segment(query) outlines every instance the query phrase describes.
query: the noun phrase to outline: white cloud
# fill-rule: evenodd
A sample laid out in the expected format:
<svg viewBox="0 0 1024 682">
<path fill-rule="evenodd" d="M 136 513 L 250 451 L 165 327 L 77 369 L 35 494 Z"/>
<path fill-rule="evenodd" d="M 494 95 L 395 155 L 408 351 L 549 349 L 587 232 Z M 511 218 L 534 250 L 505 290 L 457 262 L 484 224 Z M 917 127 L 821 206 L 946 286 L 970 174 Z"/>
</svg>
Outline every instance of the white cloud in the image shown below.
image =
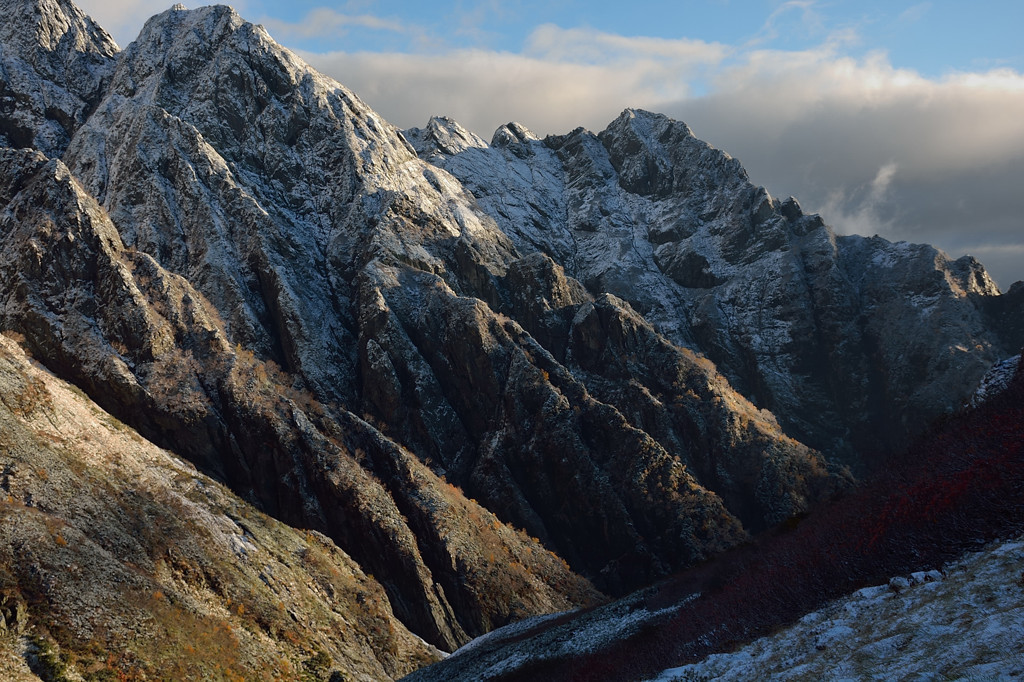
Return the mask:
<svg viewBox="0 0 1024 682">
<path fill-rule="evenodd" d="M 419 32 L 397 20 L 384 18 L 369 14 L 352 14 L 340 12 L 326 7 L 318 7 L 309 11 L 300 22 L 287 22 L 272 18 L 266 18 L 261 21 L 269 31 L 280 40 L 285 42 L 289 39 L 301 39 L 343 36 L 349 29 L 363 29 L 413 34 Z"/>
<path fill-rule="evenodd" d="M 884 218 L 880 215 L 880 210 L 888 197 L 888 193 L 897 169 L 896 163 L 889 162 L 878 169 L 877 175 L 865 186 L 856 187 L 852 192 L 845 187 L 838 187 L 831 190 L 820 212 L 828 217 L 829 223 L 839 233 L 869 235 L 891 230 L 893 220 Z"/>
<path fill-rule="evenodd" d="M 796 195 L 807 210 L 818 211 L 839 230 L 933 243 L 955 255 L 983 244 L 997 280 L 1004 284 L 1024 277 L 1024 265 L 993 255 L 999 245 L 1024 245 L 1019 195 L 1024 175 L 1024 75 L 1008 69 L 949 74 L 936 80 L 893 66 L 884 52 L 850 56 L 854 39 L 843 33 L 830 35 L 818 48 L 800 51 L 753 49 L 695 41 L 624 37 L 591 30 L 542 26 L 534 32 L 521 55 L 474 49 L 437 55 L 357 54 L 305 55 L 310 62 L 355 90 L 387 118 L 402 127 L 420 126 L 434 113 L 451 116 L 487 139 L 497 126 L 515 119 L 541 134 L 566 132 L 580 125 L 599 131 L 625 107 L 651 108 L 688 122 L 698 135 L 742 160 L 755 183 L 766 185 L 774 195 Z"/>
<path fill-rule="evenodd" d="M 932 9 L 932 2 L 923 2 L 905 9 L 898 17 L 896 21 L 906 23 L 914 23 L 920 21 Z"/>
<path fill-rule="evenodd" d="M 711 95 L 662 104 L 663 111 L 687 121 L 698 135 L 740 158 L 756 183 L 765 184 L 774 194 L 798 196 L 805 209 L 821 212 L 826 221 L 843 231 L 932 243 L 957 256 L 978 245 L 1024 245 L 1024 221 L 1019 210 L 1019 190 L 1024 181 L 1024 75 L 1008 70 L 951 74 L 935 80 L 893 67 L 882 53 L 855 59 L 825 48 L 817 53 L 758 52 L 720 72 L 713 81 Z M 1024 262 L 990 257 L 984 261 L 1002 285 L 1024 278 Z M 899 173 L 879 177 L 879 169 L 892 163 Z M 885 193 L 871 191 L 873 181 L 884 179 Z"/>
<path fill-rule="evenodd" d="M 352 89 L 390 121 L 402 127 L 423 126 L 431 115 L 450 115 L 487 138 L 500 125 L 515 119 L 542 132 L 566 131 L 580 125 L 603 126 L 623 108 L 620 93 L 628 91 L 646 101 L 657 101 L 657 95 L 642 82 L 644 76 L 629 69 L 546 61 L 514 54 L 476 50 L 462 50 L 442 55 L 429 56 L 421 55 L 361 53 L 301 54 L 312 64 Z M 685 94 L 684 87 L 677 94 Z"/>
<path fill-rule="evenodd" d="M 721 63 L 731 50 L 724 45 L 691 39 L 670 39 L 647 37 L 630 37 L 607 33 L 588 28 L 578 28 L 564 29 L 552 24 L 545 24 L 536 28 L 527 39 L 524 54 L 550 61 L 597 64 L 610 64 L 658 59 L 680 66 L 712 65 Z"/>
<path fill-rule="evenodd" d="M 307 61 L 352 89 L 399 127 L 424 125 L 431 114 L 448 114 L 485 137 L 501 125 L 515 119 L 540 133 L 564 132 L 581 125 L 600 130 L 626 106 L 649 106 L 690 96 L 690 83 L 706 74 L 729 55 L 728 47 L 704 41 L 622 37 L 589 29 L 564 29 L 545 24 L 532 33 L 522 54 L 477 49 L 452 51 L 441 54 L 357 53 L 301 54 Z"/>
</svg>

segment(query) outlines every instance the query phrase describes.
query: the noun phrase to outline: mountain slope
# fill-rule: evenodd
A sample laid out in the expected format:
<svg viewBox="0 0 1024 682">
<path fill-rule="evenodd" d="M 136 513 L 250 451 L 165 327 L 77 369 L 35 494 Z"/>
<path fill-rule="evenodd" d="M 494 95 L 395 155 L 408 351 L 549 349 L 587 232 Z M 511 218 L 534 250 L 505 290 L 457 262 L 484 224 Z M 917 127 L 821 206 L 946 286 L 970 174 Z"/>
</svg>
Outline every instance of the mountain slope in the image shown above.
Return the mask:
<svg viewBox="0 0 1024 682">
<path fill-rule="evenodd" d="M 243 679 L 287 679 L 315 663 L 323 674 L 339 668 L 353 679 L 393 679 L 439 657 L 439 652 L 412 635 L 393 615 L 382 588 L 322 534 L 297 531 L 260 513 L 182 460 L 144 440 L 75 390 L 38 367 L 8 338 L 0 336 L 0 418 L 3 453 L 0 558 L 0 633 L 4 648 L 28 648 L 35 673 L 52 680 L 55 669 L 74 670 L 79 674 Z"/>
<path fill-rule="evenodd" d="M 243 349 L 229 345 L 217 313 L 187 282 L 163 270 L 147 255 L 125 248 L 104 211 L 78 187 L 60 161 L 50 161 L 36 152 L 0 151 L 4 177 L 15 180 L 3 200 L 0 231 L 7 246 L 0 267 L 0 283 L 9 295 L 4 304 L 4 326 L 20 330 L 33 353 L 55 371 L 72 379 L 147 433 L 224 480 L 277 518 L 298 526 L 324 531 L 382 581 L 401 620 L 438 646 L 453 647 L 474 635 L 511 619 L 585 602 L 598 596 L 590 586 L 533 541 L 503 525 L 361 419 L 341 409 L 322 406 L 308 394 L 292 388 L 289 378 Z"/>
<path fill-rule="evenodd" d="M 722 398 L 714 406 L 690 404 L 690 411 L 710 417 L 663 425 L 654 439 L 636 415 L 654 408 L 646 386 L 633 396 L 610 390 L 599 404 L 585 375 L 571 365 L 562 373 L 548 354 L 564 360 L 569 349 L 585 364 L 592 349 L 551 336 L 541 348 L 530 335 L 545 331 L 501 319 L 537 304 L 522 295 L 526 286 L 545 299 L 550 282 L 520 259 L 511 241 L 449 174 L 418 159 L 401 135 L 342 87 L 318 74 L 226 7 L 174 9 L 153 18 L 122 57 L 107 94 L 64 157 L 72 171 L 106 208 L 126 242 L 189 280 L 218 308 L 229 338 L 296 375 L 321 403 L 338 401 L 374 418 L 387 434 L 414 451 L 509 522 L 527 529 L 605 589 L 628 590 L 743 539 L 741 523 L 755 529 L 800 511 L 842 483 L 815 454 L 761 423 L 711 367 L 679 354 L 675 371 L 693 382 L 657 392 L 664 399 L 694 395 L 710 382 Z M 602 326 L 590 324 L 585 343 L 620 356 L 635 349 L 604 343 Z M 549 399 L 557 409 L 531 430 L 512 430 Z M 726 453 L 735 439 L 768 444 Z M 709 459 L 735 466 L 711 477 Z M 554 451 L 571 455 L 558 470 L 549 459 Z M 587 306 L 589 295 L 567 299 L 568 306 Z M 607 430 L 599 439 L 586 433 L 594 423 Z M 618 301 L 602 308 L 629 317 Z M 761 485 L 759 506 L 744 502 Z M 617 462 L 606 450 L 615 442 Z M 682 445 L 699 437 L 700 447 Z"/>
<path fill-rule="evenodd" d="M 439 663 L 409 675 L 409 682 L 436 680 L 646 680 L 681 666 L 681 679 L 700 678 L 735 660 L 740 677 L 757 678 L 786 673 L 777 667 L 820 677 L 821 667 L 838 659 L 855 678 L 906 667 L 933 671 L 941 664 L 953 673 L 960 664 L 985 677 L 1007 675 L 1020 664 L 1011 653 L 997 650 L 1019 630 L 1020 588 L 1011 567 L 1020 565 L 1020 543 L 1012 543 L 993 564 L 1012 582 L 994 587 L 971 573 L 956 578 L 956 585 L 917 587 L 918 595 L 893 594 L 877 609 L 878 586 L 894 576 L 935 577 L 938 568 L 994 541 L 1019 537 L 1024 527 L 1024 439 L 1024 371 L 1020 365 L 1001 392 L 991 391 L 987 400 L 938 422 L 871 479 L 807 516 L 760 536 L 755 542 L 610 604 L 588 610 L 537 619 L 489 634 Z M 958 609 L 981 595 L 984 605 L 978 613 L 967 613 L 956 622 L 928 623 L 923 633 L 906 622 L 920 622 L 921 613 L 892 614 L 943 590 Z M 838 618 L 828 601 L 847 598 L 841 608 L 864 636 L 904 626 L 895 642 L 884 639 L 853 654 L 858 640 L 842 626 L 833 630 L 813 612 L 824 607 L 829 619 Z M 792 625 L 795 629 L 783 641 L 793 642 L 802 633 L 814 633 L 799 646 L 821 645 L 821 655 L 800 648 L 759 658 L 771 639 L 752 644 L 734 659 L 721 655 Z M 970 658 L 957 661 L 950 650 L 925 663 L 909 644 L 934 647 L 938 641 L 954 642 L 970 651 Z M 979 629 L 967 645 L 961 634 L 974 618 L 993 627 Z M 891 581 L 895 594 L 911 586 L 905 578 Z"/>
<path fill-rule="evenodd" d="M 937 570 L 892 578 L 888 584 L 868 587 L 801 618 L 797 624 L 777 634 L 755 641 L 731 653 L 710 656 L 700 663 L 664 671 L 652 682 L 670 682 L 695 679 L 746 680 L 770 676 L 774 679 L 887 678 L 937 673 L 951 679 L 990 679 L 1013 678 L 1024 674 L 1024 638 L 1021 631 L 1024 620 L 1024 596 L 1019 579 L 1024 570 L 1024 544 L 1018 540 L 995 544 L 981 552 L 972 553 Z"/>
</svg>

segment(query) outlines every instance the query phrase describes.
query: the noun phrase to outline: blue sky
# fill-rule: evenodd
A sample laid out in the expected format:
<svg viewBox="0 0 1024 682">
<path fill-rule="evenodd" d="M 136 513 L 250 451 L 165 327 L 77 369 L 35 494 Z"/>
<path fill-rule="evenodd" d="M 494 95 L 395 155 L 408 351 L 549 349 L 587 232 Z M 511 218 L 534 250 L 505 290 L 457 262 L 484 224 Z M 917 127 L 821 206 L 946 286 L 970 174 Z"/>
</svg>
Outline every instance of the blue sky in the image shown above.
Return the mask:
<svg viewBox="0 0 1024 682">
<path fill-rule="evenodd" d="M 531 34 L 540 26 L 551 23 L 562 28 L 584 28 L 631 37 L 651 37 L 672 40 L 685 38 L 731 46 L 757 46 L 802 51 L 839 35 L 848 35 L 851 54 L 884 50 L 894 65 L 914 70 L 927 77 L 938 77 L 952 70 L 965 71 L 1007 67 L 1024 72 L 1024 3 L 1019 0 L 903 0 L 733 0 L 597 2 L 574 0 L 436 0 L 428 3 L 399 0 L 351 0 L 342 3 L 317 0 L 238 0 L 232 4 L 246 19 L 267 25 L 275 36 L 291 48 L 314 52 L 392 52 L 430 54 L 462 48 L 479 48 L 516 53 L 528 48 Z M 139 0 L 87 0 L 79 4 L 111 31 L 122 47 L 133 39 L 145 18 L 168 7 L 167 1 Z M 184 3 L 191 8 L 205 3 Z"/>
<path fill-rule="evenodd" d="M 286 3 L 249 1 L 245 5 L 253 20 L 282 27 L 277 21 L 300 27 L 314 11 L 326 9 L 353 20 L 348 26 L 325 23 L 322 31 L 309 26 L 307 37 L 286 30 L 292 46 L 317 53 L 337 50 L 383 52 L 387 51 L 429 53 L 449 49 L 473 47 L 512 52 L 523 51 L 536 27 L 551 23 L 564 28 L 585 27 L 626 36 L 646 36 L 671 40 L 686 38 L 732 46 L 757 45 L 789 50 L 804 50 L 841 33 L 851 35 L 853 52 L 886 51 L 894 64 L 935 78 L 951 70 L 973 70 L 1007 66 L 1024 72 L 1024 2 L 1013 0 L 963 2 L 946 0 L 915 2 L 833 0 L 818 2 L 789 2 L 777 0 L 707 0 L 700 2 L 583 2 L 576 0 L 519 0 L 499 2 L 458 1 L 413 3 L 390 0 L 368 0 L 334 4 L 305 0 Z M 378 28 L 357 23 L 362 18 L 382 21 Z"/>
<path fill-rule="evenodd" d="M 400 128 L 424 125 L 431 115 L 448 115 L 488 140 L 495 128 L 514 119 L 541 135 L 565 133 L 580 125 L 599 132 L 626 107 L 652 109 L 686 121 L 698 136 L 742 160 L 753 181 L 777 196 L 795 195 L 807 211 L 819 212 L 836 231 L 935 244 L 956 257 L 968 252 L 979 258 L 1003 287 L 1024 277 L 1024 201 L 1024 0 L 889 0 L 735 0 L 595 2 L 572 0 L 436 0 L 425 4 L 384 0 L 351 0 L 347 2 L 239 0 L 233 4 L 246 20 L 264 24 L 273 37 L 355 93 Z M 170 0 L 78 0 L 124 46 L 134 38 L 146 17 L 168 8 Z"/>
</svg>

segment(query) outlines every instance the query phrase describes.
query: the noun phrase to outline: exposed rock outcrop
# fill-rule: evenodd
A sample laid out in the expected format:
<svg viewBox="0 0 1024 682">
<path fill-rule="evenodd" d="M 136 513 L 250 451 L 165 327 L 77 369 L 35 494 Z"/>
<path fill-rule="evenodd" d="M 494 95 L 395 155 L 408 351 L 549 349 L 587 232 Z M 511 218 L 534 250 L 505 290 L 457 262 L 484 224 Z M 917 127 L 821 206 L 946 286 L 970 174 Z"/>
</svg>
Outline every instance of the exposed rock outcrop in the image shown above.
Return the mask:
<svg viewBox="0 0 1024 682">
<path fill-rule="evenodd" d="M 4 326 L 22 333 L 33 353 L 55 371 L 72 379 L 144 433 L 183 454 L 282 521 L 325 532 L 383 584 L 399 618 L 438 647 L 450 648 L 507 620 L 584 603 L 598 596 L 595 590 L 532 540 L 506 527 L 364 421 L 342 409 L 322 406 L 309 393 L 293 388 L 288 377 L 239 346 L 230 345 L 215 309 L 181 277 L 168 273 L 145 254 L 125 248 L 103 209 L 84 193 L 61 162 L 48 160 L 37 152 L 0 151 L 4 177 L 13 178 L 0 221 L 0 233 L 6 246 L 0 266 L 0 285 L 9 295 L 4 304 Z"/>
<path fill-rule="evenodd" d="M 3 0 L 0 5 L 3 21 L 0 27 L 0 146 L 38 149 L 49 155 L 59 155 L 64 151 L 71 137 L 94 109 L 113 72 L 118 47 L 110 36 L 69 0 Z"/>
</svg>

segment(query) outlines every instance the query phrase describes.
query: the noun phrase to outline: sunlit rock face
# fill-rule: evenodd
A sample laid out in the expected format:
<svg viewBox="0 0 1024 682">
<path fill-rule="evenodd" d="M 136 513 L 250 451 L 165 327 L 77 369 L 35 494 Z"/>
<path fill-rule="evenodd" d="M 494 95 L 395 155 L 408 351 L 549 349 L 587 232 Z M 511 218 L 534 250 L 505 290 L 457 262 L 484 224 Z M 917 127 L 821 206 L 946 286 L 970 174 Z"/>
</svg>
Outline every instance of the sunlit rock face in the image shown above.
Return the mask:
<svg viewBox="0 0 1024 682">
<path fill-rule="evenodd" d="M 629 339 L 606 343 L 605 320 L 585 314 L 595 299 L 556 263 L 530 258 L 452 175 L 418 158 L 408 140 L 342 87 L 318 74 L 225 7 L 191 11 L 173 9 L 153 19 L 125 52 L 108 92 L 65 156 L 74 173 L 105 207 L 126 243 L 188 279 L 219 309 L 229 338 L 298 376 L 320 401 L 343 403 L 375 419 L 385 431 L 500 515 L 564 555 L 572 565 L 612 592 L 632 588 L 733 544 L 754 530 L 798 512 L 839 483 L 818 454 L 782 438 L 771 417 L 762 417 L 709 365 L 675 348 L 667 366 L 680 379 L 623 392 L 594 371 L 593 349 L 621 363 L 638 352 Z M 441 145 L 450 152 L 482 147 L 482 140 L 439 120 L 412 143 Z M 625 302 L 605 296 L 598 309 L 624 318 L 653 344 L 671 345 Z M 537 139 L 514 124 L 495 137 L 509 148 Z M 561 325 L 546 338 L 543 306 L 558 305 Z M 684 406 L 676 417 L 652 417 L 669 398 Z M 611 383 L 624 380 L 647 359 L 630 359 Z M 696 397 L 704 389 L 730 396 L 703 406 Z M 733 462 L 737 470 L 711 474 L 722 462 Z M 711 420 L 692 415 L 702 410 L 716 412 Z M 611 431 L 597 439 L 594 424 Z M 802 475 L 781 474 L 793 464 Z"/>
<path fill-rule="evenodd" d="M 65 149 L 71 137 L 93 111 L 113 73 L 118 47 L 111 37 L 72 3 L 61 0 L 4 0 L 0 5 L 3 21 L 0 25 L 0 145 L 21 148 L 35 148 L 49 155 L 60 155 Z"/>
</svg>

